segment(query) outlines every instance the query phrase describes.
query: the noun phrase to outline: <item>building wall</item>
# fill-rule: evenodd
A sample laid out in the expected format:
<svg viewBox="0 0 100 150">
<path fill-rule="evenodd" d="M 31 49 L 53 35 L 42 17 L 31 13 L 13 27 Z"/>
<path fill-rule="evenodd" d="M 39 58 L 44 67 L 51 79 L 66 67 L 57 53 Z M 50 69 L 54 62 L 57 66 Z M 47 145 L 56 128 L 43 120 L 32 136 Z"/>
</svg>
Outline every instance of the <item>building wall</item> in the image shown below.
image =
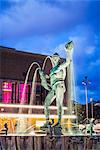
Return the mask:
<svg viewBox="0 0 100 150">
<path fill-rule="evenodd" d="M 39 64 L 43 64 L 42 63 L 46 56 L 44 55 L 35 54 L 29 53 L 18 51 L 14 49 L 8 49 L 3 47 L 3 49 L 1 46 L 0 51 L 0 59 L 1 57 L 0 62 L 1 66 L 0 73 L 0 78 L 3 79 L 8 79 L 19 80 L 24 81 L 26 73 L 28 69 L 32 62 L 39 62 Z M 35 66 L 34 68 L 31 70 L 34 70 Z"/>
<path fill-rule="evenodd" d="M 38 62 L 42 67 L 43 62 L 46 57 L 46 55 L 35 54 L 24 52 L 18 51 L 12 48 L 0 47 L 0 100 L 1 102 L 10 103 L 20 103 L 21 95 L 21 90 L 22 92 L 23 85 L 28 69 L 32 62 Z M 36 105 L 43 105 L 47 92 L 40 84 L 40 79 L 39 75 L 37 75 L 36 82 L 36 95 L 34 103 Z M 37 66 L 35 65 L 31 70 L 28 81 L 26 93 L 26 98 L 25 103 L 30 103 L 30 96 L 32 84 L 32 80 L 34 72 Z M 46 74 L 49 74 L 51 66 L 51 64 L 49 60 L 48 60 L 46 64 L 45 71 Z M 65 107 L 67 103 L 66 97 L 67 93 L 65 93 L 64 103 Z M 4 95 L 6 98 L 9 100 L 4 100 Z M 9 97 L 10 94 L 10 98 L 7 98 L 7 96 Z M 55 102 L 52 103 L 55 105 Z M 10 89 L 11 87 L 12 89 L 12 90 Z M 67 88 L 67 85 L 66 86 Z M 5 95 L 4 94 L 5 92 Z"/>
</svg>

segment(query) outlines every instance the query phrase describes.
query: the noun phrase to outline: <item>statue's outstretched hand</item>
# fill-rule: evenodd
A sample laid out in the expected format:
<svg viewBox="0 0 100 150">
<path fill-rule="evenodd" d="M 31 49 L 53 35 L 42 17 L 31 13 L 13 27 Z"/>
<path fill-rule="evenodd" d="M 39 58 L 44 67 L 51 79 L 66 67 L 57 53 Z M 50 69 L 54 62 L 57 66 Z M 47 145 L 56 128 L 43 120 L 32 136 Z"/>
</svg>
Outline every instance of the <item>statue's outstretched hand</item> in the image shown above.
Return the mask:
<svg viewBox="0 0 100 150">
<path fill-rule="evenodd" d="M 45 76 L 47 80 L 48 79 L 50 78 L 49 75 L 46 74 Z"/>
<path fill-rule="evenodd" d="M 40 77 L 41 76 L 45 73 L 41 70 L 39 70 Z"/>
<path fill-rule="evenodd" d="M 74 46 L 74 45 L 73 41 L 68 42 L 65 46 L 65 50 L 68 52 L 72 52 L 72 50 Z"/>
<path fill-rule="evenodd" d="M 41 81 L 41 85 L 47 90 L 50 91 L 50 87 L 47 82 L 46 77 L 46 76 L 42 70 L 40 68 L 39 72 Z"/>
</svg>

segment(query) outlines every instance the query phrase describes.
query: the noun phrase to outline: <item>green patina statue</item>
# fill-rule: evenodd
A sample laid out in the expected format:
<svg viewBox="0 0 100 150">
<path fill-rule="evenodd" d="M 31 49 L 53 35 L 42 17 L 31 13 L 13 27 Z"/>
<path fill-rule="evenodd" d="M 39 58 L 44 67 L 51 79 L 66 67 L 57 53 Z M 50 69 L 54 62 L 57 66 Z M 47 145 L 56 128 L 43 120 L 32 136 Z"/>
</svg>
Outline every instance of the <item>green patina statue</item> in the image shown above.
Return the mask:
<svg viewBox="0 0 100 150">
<path fill-rule="evenodd" d="M 53 56 L 51 58 L 53 65 L 52 70 L 51 68 L 50 73 L 48 77 L 50 80 L 50 85 L 48 84 L 46 79 L 47 77 L 42 70 L 39 70 L 40 77 L 41 79 L 41 83 L 44 88 L 49 91 L 48 94 L 45 99 L 44 110 L 46 118 L 46 124 L 43 125 L 46 127 L 47 127 L 49 123 L 49 107 L 50 105 L 54 100 L 56 98 L 57 109 L 58 119 L 57 125 L 60 125 L 61 124 L 61 120 L 63 112 L 62 108 L 63 104 L 63 100 L 65 91 L 66 89 L 65 90 L 65 85 L 64 81 L 66 76 L 66 69 L 70 64 L 72 57 L 73 42 L 72 41 L 70 42 L 69 43 L 65 45 L 65 49 L 67 53 L 67 57 L 66 62 L 65 62 L 61 64 L 60 62 L 60 58 L 58 54 L 57 53 L 53 54 Z"/>
</svg>

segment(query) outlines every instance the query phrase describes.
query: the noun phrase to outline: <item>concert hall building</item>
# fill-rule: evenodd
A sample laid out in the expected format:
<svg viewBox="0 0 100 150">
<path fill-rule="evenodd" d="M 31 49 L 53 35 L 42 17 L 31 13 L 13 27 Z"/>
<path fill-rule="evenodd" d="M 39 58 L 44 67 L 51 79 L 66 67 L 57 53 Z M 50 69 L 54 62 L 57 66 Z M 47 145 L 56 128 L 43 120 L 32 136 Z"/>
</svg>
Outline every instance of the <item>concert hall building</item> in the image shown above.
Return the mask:
<svg viewBox="0 0 100 150">
<path fill-rule="evenodd" d="M 27 72 L 30 66 L 33 62 L 37 62 L 42 67 L 44 61 L 47 56 L 45 55 L 38 54 L 26 52 L 20 51 L 13 48 L 11 48 L 0 46 L 0 103 L 20 103 L 21 98 L 25 80 Z M 45 97 L 46 97 L 47 93 L 47 91 L 41 86 L 40 77 L 38 73 L 37 74 L 35 84 L 36 89 L 34 92 L 35 94 L 35 98 L 34 105 L 43 105 Z M 35 70 L 36 70 L 37 66 L 38 65 L 33 65 L 33 66 L 30 72 L 26 88 L 25 92 L 24 103 L 25 104 L 29 104 L 30 102 L 30 95 L 32 86 L 32 82 Z M 49 59 L 48 59 L 46 63 L 45 69 L 45 73 L 48 74 L 49 74 L 51 67 L 51 63 Z M 66 99 L 64 99 L 64 104 L 66 107 Z M 52 103 L 55 105 L 55 102 Z M 66 94 L 65 92 L 65 96 L 66 98 Z"/>
</svg>

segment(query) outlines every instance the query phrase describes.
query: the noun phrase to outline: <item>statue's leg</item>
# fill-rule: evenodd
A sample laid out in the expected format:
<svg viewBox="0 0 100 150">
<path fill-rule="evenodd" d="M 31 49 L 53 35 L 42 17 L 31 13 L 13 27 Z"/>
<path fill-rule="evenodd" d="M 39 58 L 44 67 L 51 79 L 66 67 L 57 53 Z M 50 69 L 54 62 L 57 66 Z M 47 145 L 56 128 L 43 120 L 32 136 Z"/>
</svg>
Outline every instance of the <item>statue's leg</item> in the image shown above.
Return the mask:
<svg viewBox="0 0 100 150">
<path fill-rule="evenodd" d="M 62 110 L 63 105 L 63 101 L 65 89 L 65 87 L 64 83 L 60 83 L 57 85 L 56 92 L 56 97 L 57 109 L 58 119 L 58 123 L 61 124 L 61 120 L 63 112 L 63 108 Z"/>
<path fill-rule="evenodd" d="M 52 103 L 56 96 L 55 97 L 55 93 L 54 90 L 50 90 L 45 100 L 45 103 L 44 108 L 45 106 L 44 110 L 46 118 L 46 122 L 47 121 L 49 120 L 49 107 L 51 103 Z"/>
</svg>

